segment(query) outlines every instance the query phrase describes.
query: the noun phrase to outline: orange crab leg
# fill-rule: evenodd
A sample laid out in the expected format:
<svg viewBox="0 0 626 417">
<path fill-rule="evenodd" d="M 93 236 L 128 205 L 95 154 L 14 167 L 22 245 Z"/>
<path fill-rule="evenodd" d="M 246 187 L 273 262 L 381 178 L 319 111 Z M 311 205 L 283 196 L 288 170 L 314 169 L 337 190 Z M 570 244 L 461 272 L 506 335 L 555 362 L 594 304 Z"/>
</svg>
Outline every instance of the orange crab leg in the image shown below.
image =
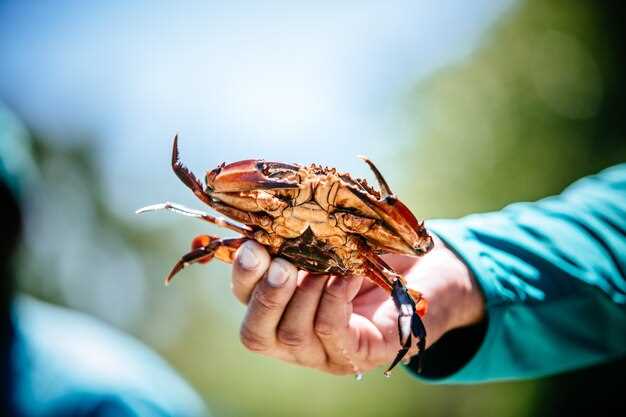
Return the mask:
<svg viewBox="0 0 626 417">
<path fill-rule="evenodd" d="M 406 288 L 406 280 L 401 275 L 397 273 L 378 255 L 372 252 L 366 254 L 368 261 L 375 265 L 386 278 L 386 282 L 390 283 L 389 287 L 393 287 L 393 280 L 398 279 Z M 407 288 L 407 291 L 414 301 L 416 305 L 416 311 L 422 318 L 426 315 L 428 307 L 427 301 L 419 291 Z M 387 289 L 386 285 L 381 288 Z M 387 290 L 391 291 L 391 288 Z"/>
<path fill-rule="evenodd" d="M 359 250 L 366 261 L 367 275 L 374 283 L 388 292 L 392 292 L 395 280 L 399 280 L 405 288 L 407 283 L 403 276 L 393 270 L 393 268 L 386 263 L 384 259 L 372 251 L 370 247 L 364 244 L 359 244 Z M 420 292 L 407 288 L 407 291 L 412 298 L 416 305 L 416 312 L 422 317 L 426 316 L 428 304 Z"/>
<path fill-rule="evenodd" d="M 192 243 L 192 250 L 181 257 L 179 261 L 174 266 L 165 279 L 165 284 L 168 285 L 176 274 L 189 265 L 195 263 L 207 263 L 215 258 L 227 263 L 232 263 L 234 260 L 234 255 L 239 246 L 245 242 L 248 238 L 243 238 L 221 239 L 215 236 L 207 235 L 202 235 L 195 238 Z"/>
<path fill-rule="evenodd" d="M 388 292 L 391 292 L 392 285 L 383 273 L 373 265 L 369 264 L 366 268 L 366 276 L 375 284 Z"/>
</svg>

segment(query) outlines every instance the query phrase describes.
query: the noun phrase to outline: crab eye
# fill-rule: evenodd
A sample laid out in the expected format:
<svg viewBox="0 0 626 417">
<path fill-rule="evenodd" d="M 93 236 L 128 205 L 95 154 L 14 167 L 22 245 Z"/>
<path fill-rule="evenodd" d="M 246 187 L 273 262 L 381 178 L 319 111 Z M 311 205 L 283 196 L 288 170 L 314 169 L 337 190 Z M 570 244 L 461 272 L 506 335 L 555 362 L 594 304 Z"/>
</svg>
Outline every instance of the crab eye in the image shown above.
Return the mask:
<svg viewBox="0 0 626 417">
<path fill-rule="evenodd" d="M 213 172 L 210 172 L 206 174 L 205 179 L 205 186 L 206 192 L 210 192 L 213 191 L 213 187 L 211 185 L 215 177 L 215 175 L 213 175 Z"/>
<path fill-rule="evenodd" d="M 214 191 L 214 187 L 213 185 L 216 178 L 221 172 L 223 167 L 225 166 L 225 163 L 222 163 L 216 168 L 208 172 L 207 173 L 205 177 L 206 191 L 206 192 L 210 192 Z"/>
<path fill-rule="evenodd" d="M 257 171 L 258 171 L 264 174 L 264 175 L 268 175 L 269 173 L 267 164 L 263 161 L 262 160 L 257 162 L 255 167 Z"/>
</svg>

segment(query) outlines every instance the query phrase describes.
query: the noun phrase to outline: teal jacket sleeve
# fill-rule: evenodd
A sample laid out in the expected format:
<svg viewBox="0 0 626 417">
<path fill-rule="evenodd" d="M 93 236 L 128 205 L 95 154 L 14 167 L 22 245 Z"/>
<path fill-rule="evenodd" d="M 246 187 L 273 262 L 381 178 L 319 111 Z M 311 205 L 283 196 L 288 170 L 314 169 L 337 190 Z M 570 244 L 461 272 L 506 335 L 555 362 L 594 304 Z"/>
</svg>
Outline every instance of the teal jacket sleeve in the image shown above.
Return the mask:
<svg viewBox="0 0 626 417">
<path fill-rule="evenodd" d="M 446 243 L 469 267 L 483 292 L 486 301 L 487 319 L 479 325 L 449 332 L 426 352 L 423 371 L 420 378 L 439 383 L 462 383 L 539 377 L 611 360 L 626 354 L 626 164 L 622 164 L 576 182 L 559 195 L 531 203 L 514 204 L 498 212 L 468 216 L 459 220 L 440 220 L 431 222 L 428 227 Z"/>
</svg>

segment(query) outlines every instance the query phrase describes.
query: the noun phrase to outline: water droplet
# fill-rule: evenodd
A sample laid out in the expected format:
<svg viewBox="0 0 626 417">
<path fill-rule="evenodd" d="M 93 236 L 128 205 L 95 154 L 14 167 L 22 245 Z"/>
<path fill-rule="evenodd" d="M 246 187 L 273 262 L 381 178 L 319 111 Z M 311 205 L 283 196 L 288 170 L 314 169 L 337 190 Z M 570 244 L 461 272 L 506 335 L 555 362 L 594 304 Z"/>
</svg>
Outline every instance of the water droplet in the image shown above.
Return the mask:
<svg viewBox="0 0 626 417">
<path fill-rule="evenodd" d="M 386 378 L 390 378 L 391 374 L 391 371 L 386 371 L 385 373 L 384 371 L 384 375 Z"/>
<path fill-rule="evenodd" d="M 355 375 L 355 377 L 356 381 L 360 381 L 363 380 L 364 376 L 362 372 L 357 372 Z"/>
</svg>

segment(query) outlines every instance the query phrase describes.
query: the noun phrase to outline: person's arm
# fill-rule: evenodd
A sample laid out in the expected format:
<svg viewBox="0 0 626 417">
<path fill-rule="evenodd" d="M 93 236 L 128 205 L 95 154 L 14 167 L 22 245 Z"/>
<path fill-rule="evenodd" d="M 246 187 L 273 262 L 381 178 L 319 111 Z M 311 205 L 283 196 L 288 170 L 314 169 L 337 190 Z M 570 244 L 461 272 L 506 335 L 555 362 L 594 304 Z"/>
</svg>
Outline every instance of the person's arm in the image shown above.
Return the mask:
<svg viewBox="0 0 626 417">
<path fill-rule="evenodd" d="M 426 352 L 422 377 L 433 382 L 456 383 L 539 377 L 598 363 L 622 356 L 626 353 L 626 163 L 578 181 L 558 196 L 531 203 L 516 204 L 494 213 L 474 215 L 458 220 L 438 220 L 427 224 L 468 266 L 485 296 L 487 318 L 479 324 L 450 331 Z"/>
</svg>

